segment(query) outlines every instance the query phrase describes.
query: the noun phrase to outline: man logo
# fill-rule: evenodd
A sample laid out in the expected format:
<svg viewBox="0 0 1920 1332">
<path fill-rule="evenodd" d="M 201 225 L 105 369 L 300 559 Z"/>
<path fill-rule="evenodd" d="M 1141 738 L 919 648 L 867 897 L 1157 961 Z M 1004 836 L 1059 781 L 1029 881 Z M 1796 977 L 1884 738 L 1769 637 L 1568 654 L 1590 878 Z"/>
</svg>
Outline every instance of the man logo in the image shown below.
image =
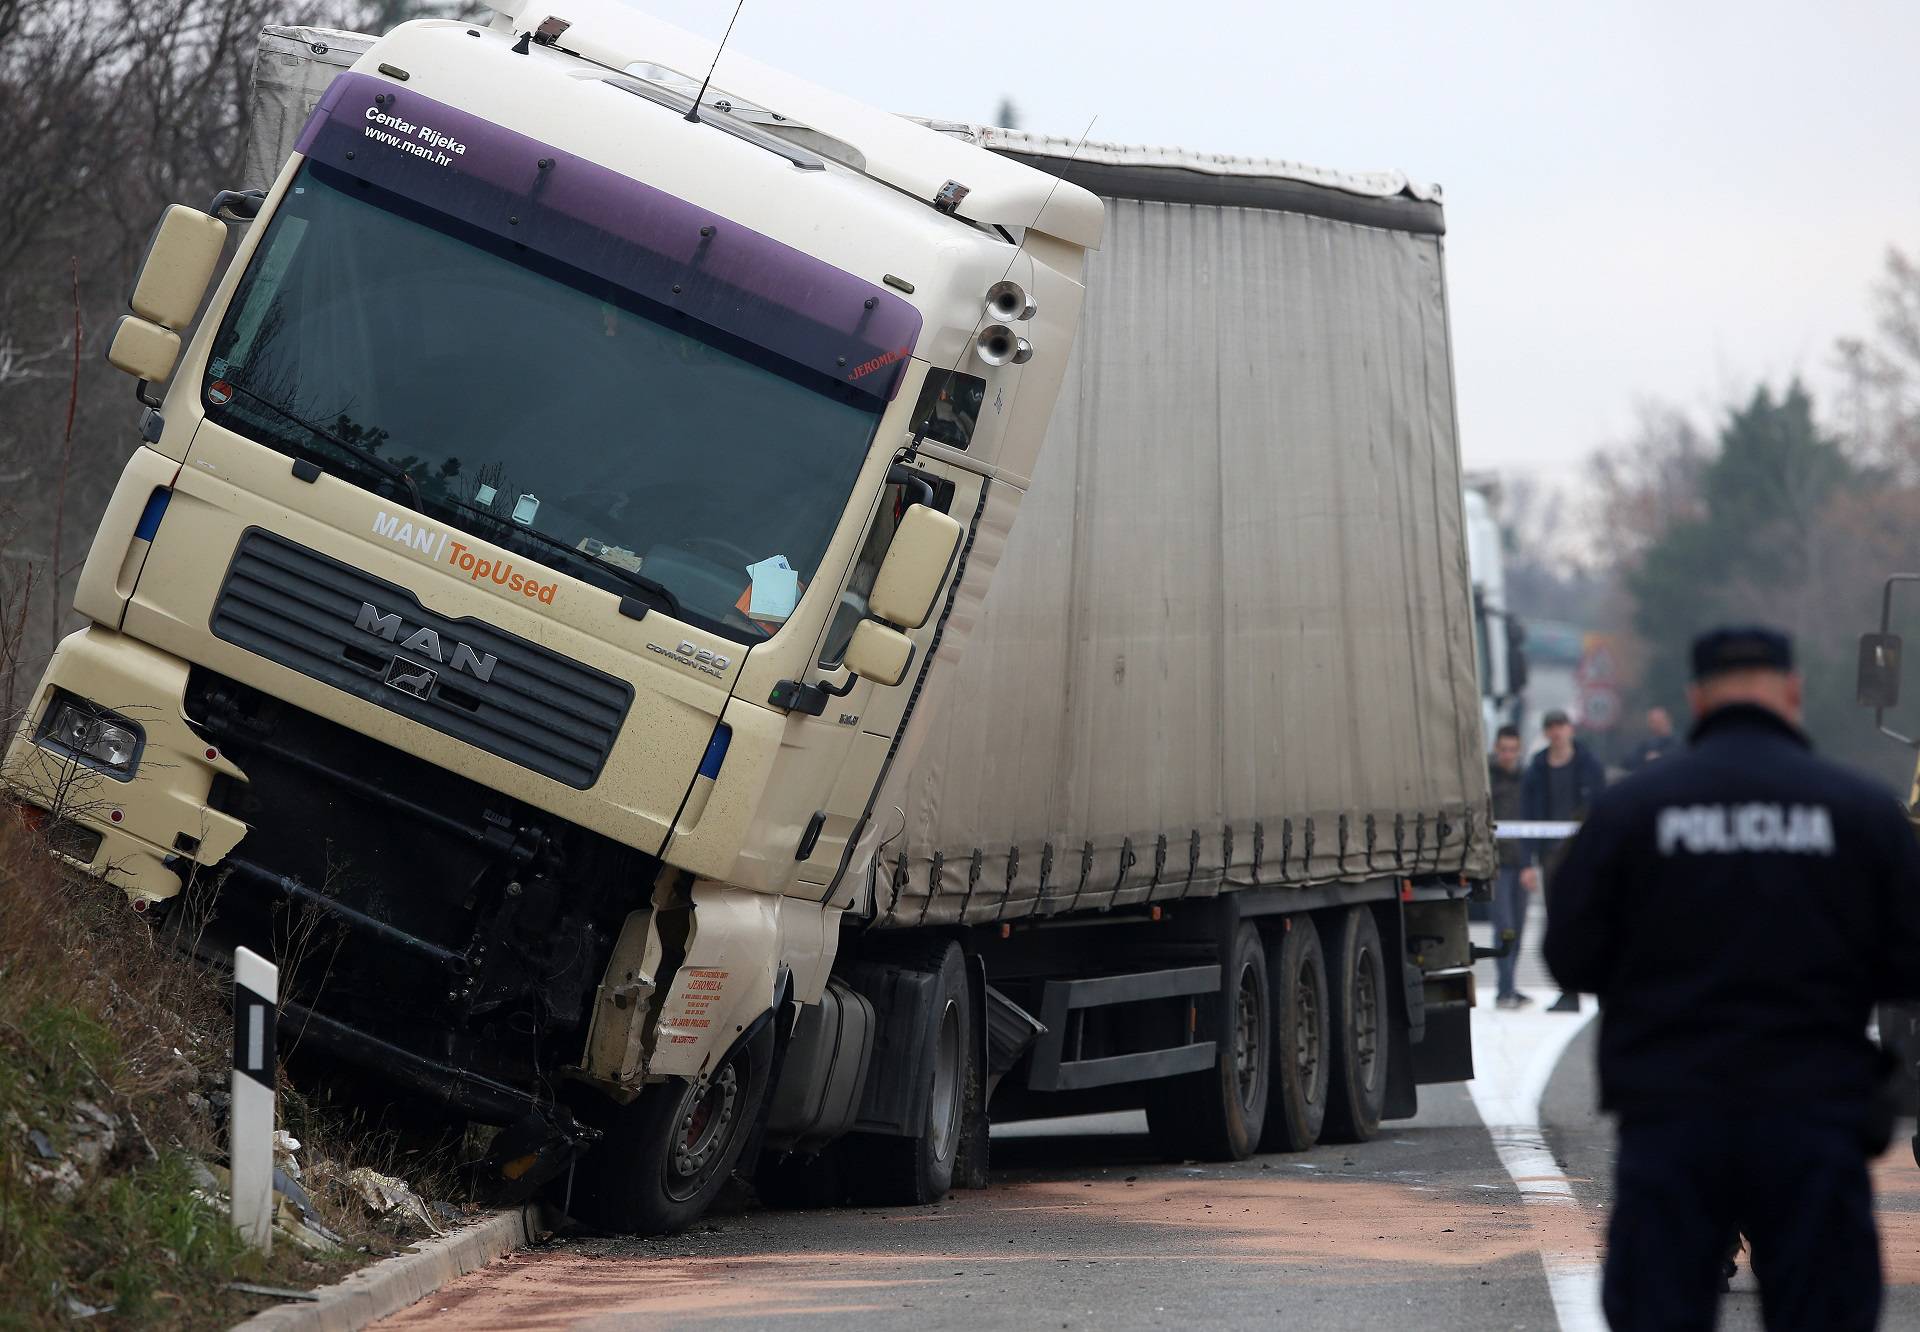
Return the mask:
<svg viewBox="0 0 1920 1332">
<path fill-rule="evenodd" d="M 495 654 L 477 652 L 465 643 L 449 639 L 444 643 L 437 631 L 429 627 L 416 628 L 402 638 L 403 622 L 400 613 L 381 611 L 371 603 L 363 602 L 355 622 L 356 628 L 431 659 L 435 664 L 446 665 L 456 673 L 467 673 L 483 684 L 489 681 L 497 662 Z"/>
<path fill-rule="evenodd" d="M 388 686 L 419 699 L 427 700 L 437 679 L 437 671 L 401 657 L 395 657 L 386 673 L 385 682 Z"/>
</svg>

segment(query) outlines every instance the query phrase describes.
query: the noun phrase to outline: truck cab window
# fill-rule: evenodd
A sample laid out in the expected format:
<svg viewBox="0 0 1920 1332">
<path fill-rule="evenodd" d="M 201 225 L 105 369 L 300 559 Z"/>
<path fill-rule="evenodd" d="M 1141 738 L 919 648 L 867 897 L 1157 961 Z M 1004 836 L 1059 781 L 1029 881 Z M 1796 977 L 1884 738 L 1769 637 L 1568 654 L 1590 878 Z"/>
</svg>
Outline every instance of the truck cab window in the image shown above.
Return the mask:
<svg viewBox="0 0 1920 1332">
<path fill-rule="evenodd" d="M 867 598 L 906 507 L 916 503 L 928 504 L 940 513 L 951 513 L 955 487 L 950 479 L 897 462 L 889 476 L 895 478 L 884 488 L 880 508 L 866 538 L 829 627 L 819 665 L 827 670 L 838 666 L 857 624 L 867 613 Z"/>
<path fill-rule="evenodd" d="M 968 448 L 986 397 L 985 381 L 969 374 L 935 368 L 929 371 L 923 384 L 911 419 L 914 431 L 922 438 L 960 449 Z"/>
<path fill-rule="evenodd" d="M 797 588 L 813 579 L 880 419 L 875 400 L 749 342 L 681 317 L 613 281 L 523 246 L 507 246 L 467 222 L 308 163 L 295 180 L 216 335 L 204 393 L 210 419 L 273 450 L 321 457 L 358 483 L 384 487 L 398 468 L 428 515 L 621 594 L 637 574 L 668 589 L 683 619 L 748 644 L 775 633 L 784 613 L 752 615 L 755 569 L 779 560 Z M 502 374 L 498 358 L 504 346 L 515 346 L 522 369 Z"/>
<path fill-rule="evenodd" d="M 867 613 L 867 598 L 872 589 L 878 570 L 906 508 L 914 500 L 905 484 L 889 484 L 884 488 L 879 508 L 829 626 L 819 663 L 824 670 L 839 666 L 854 630 Z"/>
</svg>

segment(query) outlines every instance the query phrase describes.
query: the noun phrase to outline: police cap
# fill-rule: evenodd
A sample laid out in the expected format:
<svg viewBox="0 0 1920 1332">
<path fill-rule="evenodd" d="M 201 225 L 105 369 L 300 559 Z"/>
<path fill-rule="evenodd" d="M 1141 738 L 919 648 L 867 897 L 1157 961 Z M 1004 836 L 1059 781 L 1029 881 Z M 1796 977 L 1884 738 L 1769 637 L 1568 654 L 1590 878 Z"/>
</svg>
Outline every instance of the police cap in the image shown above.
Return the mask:
<svg viewBox="0 0 1920 1332">
<path fill-rule="evenodd" d="M 1754 669 L 1787 672 L 1793 671 L 1792 643 L 1789 635 L 1762 625 L 1718 627 L 1694 638 L 1691 651 L 1692 676 L 1698 682 L 1723 673 Z"/>
</svg>

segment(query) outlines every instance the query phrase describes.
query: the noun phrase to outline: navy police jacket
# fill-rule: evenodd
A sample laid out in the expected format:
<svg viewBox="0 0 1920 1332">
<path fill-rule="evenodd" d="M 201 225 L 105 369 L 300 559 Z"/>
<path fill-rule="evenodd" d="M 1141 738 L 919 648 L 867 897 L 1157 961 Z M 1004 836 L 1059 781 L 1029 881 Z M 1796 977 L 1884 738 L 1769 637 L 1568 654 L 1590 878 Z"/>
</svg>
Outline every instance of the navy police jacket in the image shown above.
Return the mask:
<svg viewBox="0 0 1920 1332">
<path fill-rule="evenodd" d="M 1599 795 L 1548 888 L 1547 964 L 1562 987 L 1600 997 L 1599 1067 L 1602 1107 L 1631 1115 L 1716 1105 L 1866 1104 L 1875 1089 L 1877 1060 L 1865 1031 L 1875 1001 L 1920 995 L 1920 845 L 1897 799 L 1867 779 L 1815 756 L 1799 731 L 1764 708 L 1741 704 L 1718 709 L 1696 724 L 1687 752 L 1651 766 Z"/>
</svg>

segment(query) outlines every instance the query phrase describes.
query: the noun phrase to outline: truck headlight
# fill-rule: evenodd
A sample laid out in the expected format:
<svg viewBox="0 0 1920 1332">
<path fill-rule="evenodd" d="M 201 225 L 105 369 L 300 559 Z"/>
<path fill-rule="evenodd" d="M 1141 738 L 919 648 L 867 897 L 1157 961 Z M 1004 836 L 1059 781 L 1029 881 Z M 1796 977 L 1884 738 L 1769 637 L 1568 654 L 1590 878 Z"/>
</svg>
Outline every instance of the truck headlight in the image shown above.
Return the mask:
<svg viewBox="0 0 1920 1332">
<path fill-rule="evenodd" d="M 43 747 L 54 750 L 117 779 L 126 781 L 134 775 L 145 736 L 138 724 L 70 695 L 57 694 L 50 704 L 35 741 Z"/>
</svg>

